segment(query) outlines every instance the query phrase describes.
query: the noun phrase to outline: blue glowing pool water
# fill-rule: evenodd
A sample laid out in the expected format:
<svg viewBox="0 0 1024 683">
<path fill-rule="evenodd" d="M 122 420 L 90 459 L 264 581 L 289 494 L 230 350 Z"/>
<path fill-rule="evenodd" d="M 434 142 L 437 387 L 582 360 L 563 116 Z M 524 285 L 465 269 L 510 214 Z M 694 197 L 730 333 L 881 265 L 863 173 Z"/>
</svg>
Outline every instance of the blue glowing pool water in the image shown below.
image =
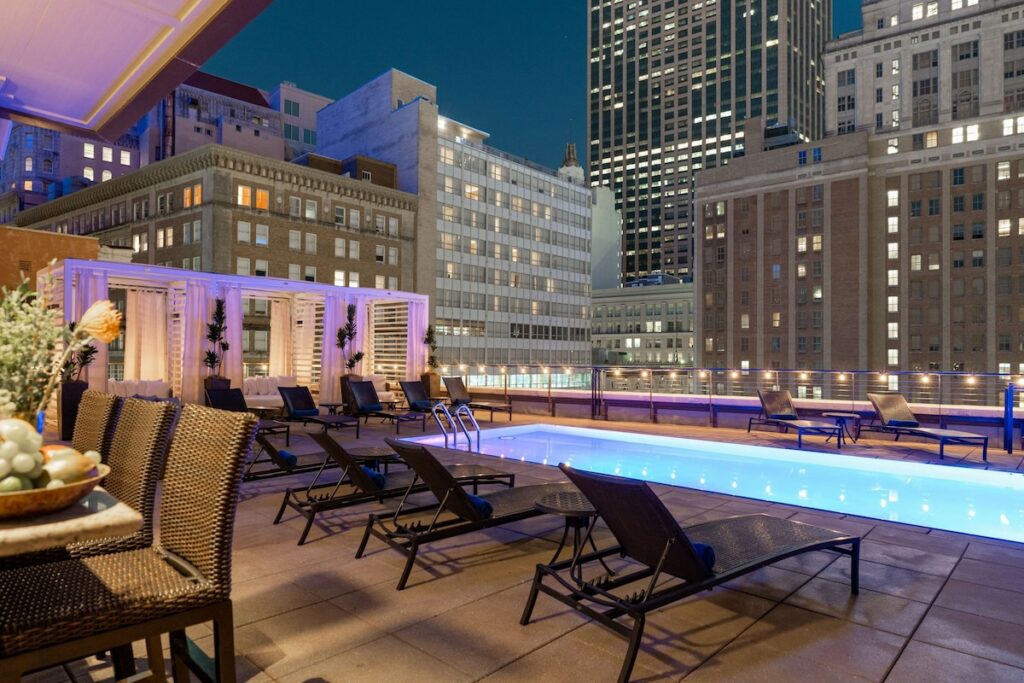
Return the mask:
<svg viewBox="0 0 1024 683">
<path fill-rule="evenodd" d="M 580 469 L 702 490 L 1009 540 L 1024 541 L 1024 474 L 974 469 L 944 465 L 884 460 L 829 453 L 811 452 L 592 429 L 546 425 L 526 425 L 482 431 L 481 452 L 501 458 L 550 465 L 564 462 Z M 407 439 L 428 445 L 444 446 L 442 435 Z"/>
</svg>

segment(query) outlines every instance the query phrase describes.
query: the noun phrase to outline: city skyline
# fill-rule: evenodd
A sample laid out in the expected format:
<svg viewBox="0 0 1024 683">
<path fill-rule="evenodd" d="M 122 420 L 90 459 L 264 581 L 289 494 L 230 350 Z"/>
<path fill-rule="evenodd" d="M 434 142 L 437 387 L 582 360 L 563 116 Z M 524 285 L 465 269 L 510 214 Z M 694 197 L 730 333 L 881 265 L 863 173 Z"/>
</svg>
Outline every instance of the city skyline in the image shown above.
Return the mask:
<svg viewBox="0 0 1024 683">
<path fill-rule="evenodd" d="M 510 15 L 501 4 L 480 6 L 468 0 L 446 0 L 443 12 L 434 5 L 401 0 L 384 5 L 337 4 L 313 0 L 278 0 L 201 67 L 206 71 L 271 91 L 282 81 L 293 81 L 301 88 L 337 99 L 393 67 L 436 85 L 445 93 L 439 104 L 443 114 L 489 132 L 495 145 L 552 168 L 558 167 L 567 141 L 574 141 L 579 149 L 586 148 L 586 2 L 545 3 L 538 0 L 525 0 L 517 5 L 519 11 Z M 344 53 L 360 56 L 352 62 L 337 59 L 338 50 L 329 38 L 336 25 L 379 25 L 385 22 L 395 31 L 391 40 L 381 41 L 372 30 L 344 33 Z M 834 35 L 859 28 L 861 4 L 856 0 L 834 0 Z M 442 50 L 436 49 L 438 33 L 446 28 L 453 35 L 473 35 L 483 27 L 489 33 L 486 42 L 466 40 Z M 289 62 L 282 61 L 283 49 L 266 46 L 282 45 L 281 36 L 304 34 L 304 43 L 288 45 Z M 516 106 L 510 102 L 509 92 L 531 93 Z M 494 45 L 508 45 L 508 50 L 492 50 Z M 548 18 L 541 23 L 535 20 L 539 14 Z M 309 16 L 320 17 L 315 23 L 308 23 Z M 344 68 L 322 68 L 337 63 Z"/>
</svg>

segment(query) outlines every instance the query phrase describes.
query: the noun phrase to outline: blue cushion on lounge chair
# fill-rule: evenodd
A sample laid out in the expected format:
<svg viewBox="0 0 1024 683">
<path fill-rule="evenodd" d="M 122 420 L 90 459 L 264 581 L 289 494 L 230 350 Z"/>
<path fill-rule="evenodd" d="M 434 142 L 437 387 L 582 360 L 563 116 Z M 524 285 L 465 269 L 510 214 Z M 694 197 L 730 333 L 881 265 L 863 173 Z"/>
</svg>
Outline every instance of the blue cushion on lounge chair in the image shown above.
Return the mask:
<svg viewBox="0 0 1024 683">
<path fill-rule="evenodd" d="M 385 476 L 382 474 L 365 466 L 360 466 L 360 468 L 365 475 L 370 478 L 378 489 L 383 489 L 385 486 Z"/>
<path fill-rule="evenodd" d="M 493 512 L 493 506 L 485 499 L 475 495 L 467 494 L 470 503 L 474 509 L 483 519 L 487 519 L 491 517 Z"/>
<path fill-rule="evenodd" d="M 362 412 L 382 412 L 382 405 L 379 403 L 373 403 L 371 404 L 367 404 L 362 408 Z"/>
<path fill-rule="evenodd" d="M 410 409 L 417 411 L 430 411 L 433 406 L 433 402 L 429 400 L 423 399 L 425 400 L 416 400 L 410 402 Z"/>
<path fill-rule="evenodd" d="M 791 413 L 777 413 L 775 414 L 770 414 L 768 419 L 783 420 L 798 420 L 798 415 Z"/>
<path fill-rule="evenodd" d="M 278 453 L 281 459 L 286 462 L 289 467 L 293 467 L 297 464 L 298 460 L 297 456 L 287 451 L 283 450 L 279 450 Z"/>
<path fill-rule="evenodd" d="M 319 415 L 319 410 L 315 408 L 311 408 L 309 409 L 296 409 L 292 411 L 292 415 L 296 417 L 315 417 Z"/>
<path fill-rule="evenodd" d="M 716 561 L 716 554 L 712 546 L 700 543 L 691 543 L 697 556 L 708 571 L 713 573 L 713 568 Z"/>
<path fill-rule="evenodd" d="M 469 404 L 471 400 L 465 399 L 452 398 L 451 401 L 452 406 L 454 407 L 465 404 Z"/>
<path fill-rule="evenodd" d="M 886 424 L 886 426 L 899 427 L 903 427 L 912 428 L 919 427 L 919 423 L 915 420 L 910 420 L 890 419 Z"/>
</svg>

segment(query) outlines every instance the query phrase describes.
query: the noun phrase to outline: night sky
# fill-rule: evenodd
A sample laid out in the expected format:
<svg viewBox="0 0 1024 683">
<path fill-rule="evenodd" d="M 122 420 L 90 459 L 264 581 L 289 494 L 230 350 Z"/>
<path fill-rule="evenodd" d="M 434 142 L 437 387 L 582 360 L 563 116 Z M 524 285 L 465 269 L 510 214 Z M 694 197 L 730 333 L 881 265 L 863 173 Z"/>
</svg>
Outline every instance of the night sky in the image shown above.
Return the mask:
<svg viewBox="0 0 1024 683">
<path fill-rule="evenodd" d="M 271 91 L 281 80 L 293 81 L 300 87 L 336 99 L 394 66 L 438 87 L 438 103 L 443 114 L 492 134 L 491 145 L 553 167 L 560 163 L 566 141 L 574 139 L 583 157 L 586 132 L 586 2 L 582 0 L 518 0 L 501 3 L 478 0 L 387 0 L 383 2 L 358 2 L 354 0 L 277 0 L 202 67 L 206 71 Z M 834 0 L 835 31 L 842 32 L 859 28 L 859 0 Z"/>
</svg>

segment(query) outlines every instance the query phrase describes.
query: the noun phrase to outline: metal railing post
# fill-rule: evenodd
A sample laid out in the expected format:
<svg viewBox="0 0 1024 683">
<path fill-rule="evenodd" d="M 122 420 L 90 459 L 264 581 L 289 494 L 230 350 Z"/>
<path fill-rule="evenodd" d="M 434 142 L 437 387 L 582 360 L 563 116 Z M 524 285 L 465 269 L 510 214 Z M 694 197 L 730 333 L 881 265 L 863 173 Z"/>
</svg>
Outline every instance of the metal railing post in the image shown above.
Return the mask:
<svg viewBox="0 0 1024 683">
<path fill-rule="evenodd" d="M 549 411 L 550 416 L 555 417 L 555 409 L 552 394 L 552 374 L 553 374 L 550 370 L 546 373 L 547 375 L 547 396 Z"/>
<path fill-rule="evenodd" d="M 1007 385 L 1004 391 L 1004 423 L 1003 427 L 1004 433 L 1004 450 L 1008 453 L 1013 453 L 1014 429 L 1014 424 L 1015 384 L 1011 381 Z"/>
</svg>

